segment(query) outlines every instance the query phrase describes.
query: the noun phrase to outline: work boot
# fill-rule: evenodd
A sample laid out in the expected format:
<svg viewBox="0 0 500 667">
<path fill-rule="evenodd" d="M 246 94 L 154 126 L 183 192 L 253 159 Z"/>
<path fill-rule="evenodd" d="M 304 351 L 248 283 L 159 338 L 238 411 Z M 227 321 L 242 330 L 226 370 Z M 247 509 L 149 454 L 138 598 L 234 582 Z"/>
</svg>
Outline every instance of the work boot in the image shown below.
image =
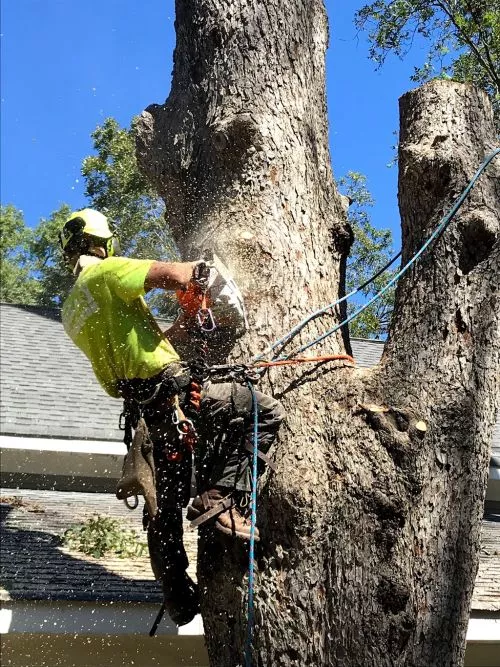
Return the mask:
<svg viewBox="0 0 500 667">
<path fill-rule="evenodd" d="M 164 575 L 163 580 L 164 606 L 172 621 L 178 626 L 182 626 L 190 622 L 200 612 L 198 587 L 185 571 L 180 574 L 178 570 Z"/>
<path fill-rule="evenodd" d="M 228 535 L 244 540 L 249 541 L 251 536 L 251 524 L 250 520 L 242 515 L 236 505 L 231 493 L 225 496 L 222 493 L 220 489 L 212 489 L 207 492 L 195 497 L 187 510 L 187 518 L 192 522 L 191 527 L 196 527 L 208 521 L 213 521 L 216 529 Z M 254 528 L 254 538 L 256 542 L 260 540 L 258 528 Z"/>
</svg>

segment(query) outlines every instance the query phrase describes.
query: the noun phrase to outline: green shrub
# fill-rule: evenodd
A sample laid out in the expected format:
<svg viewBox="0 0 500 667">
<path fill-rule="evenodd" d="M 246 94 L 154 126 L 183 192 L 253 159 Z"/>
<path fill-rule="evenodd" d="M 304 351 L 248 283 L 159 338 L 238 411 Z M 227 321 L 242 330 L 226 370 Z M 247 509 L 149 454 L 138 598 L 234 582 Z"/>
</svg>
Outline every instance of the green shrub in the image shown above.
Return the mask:
<svg viewBox="0 0 500 667">
<path fill-rule="evenodd" d="M 118 520 L 97 515 L 89 519 L 84 523 L 72 526 L 63 533 L 62 544 L 67 547 L 97 558 L 113 554 L 122 558 L 143 556 L 146 552 L 147 547 L 146 543 L 142 542 L 134 531 L 123 527 Z"/>
</svg>

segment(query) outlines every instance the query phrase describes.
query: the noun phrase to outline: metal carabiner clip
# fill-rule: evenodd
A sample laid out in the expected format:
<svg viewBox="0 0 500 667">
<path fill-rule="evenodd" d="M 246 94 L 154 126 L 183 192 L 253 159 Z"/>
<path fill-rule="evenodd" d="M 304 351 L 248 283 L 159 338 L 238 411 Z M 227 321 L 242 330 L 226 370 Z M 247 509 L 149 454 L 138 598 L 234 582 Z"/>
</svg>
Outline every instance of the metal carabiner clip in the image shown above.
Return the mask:
<svg viewBox="0 0 500 667">
<path fill-rule="evenodd" d="M 184 437 L 190 432 L 195 432 L 194 423 L 189 419 L 184 419 L 182 420 L 178 420 L 176 424 L 177 430 L 181 439 Z"/>
<path fill-rule="evenodd" d="M 210 332 L 216 328 L 216 324 L 212 312 L 210 308 L 200 308 L 197 314 L 197 320 L 201 330 L 205 332 Z"/>
</svg>

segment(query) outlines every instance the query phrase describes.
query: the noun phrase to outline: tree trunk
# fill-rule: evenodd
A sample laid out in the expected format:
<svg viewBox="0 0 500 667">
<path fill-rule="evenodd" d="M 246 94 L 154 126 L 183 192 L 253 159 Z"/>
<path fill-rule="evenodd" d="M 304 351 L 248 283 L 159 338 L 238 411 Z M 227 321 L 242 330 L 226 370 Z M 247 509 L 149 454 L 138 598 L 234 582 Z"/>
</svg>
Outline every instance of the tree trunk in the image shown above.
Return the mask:
<svg viewBox="0 0 500 667">
<path fill-rule="evenodd" d="M 273 370 L 262 387 L 282 400 L 288 413 L 274 454 L 278 472 L 262 478 L 257 509 L 261 538 L 257 558 L 253 666 L 457 666 L 462 661 L 470 598 L 477 564 L 478 538 L 499 373 L 498 338 L 499 228 L 495 208 L 499 204 L 498 164 L 492 164 L 450 228 L 399 285 L 391 336 L 381 366 L 371 372 L 349 369 L 338 363 Z M 327 20 L 321 0 L 238 2 L 231 0 L 177 0 L 177 35 L 172 90 L 165 104 L 149 106 L 138 124 L 138 158 L 165 200 L 172 233 L 185 257 L 198 257 L 199 249 L 211 245 L 229 267 L 243 290 L 251 326 L 250 333 L 236 344 L 231 358 L 247 361 L 309 313 L 339 296 L 351 236 L 330 169 L 324 85 L 324 56 L 327 40 Z M 493 126 L 486 96 L 467 86 L 436 81 L 402 98 L 400 201 L 405 259 L 416 250 L 492 146 Z M 247 548 L 229 540 L 201 534 L 198 566 L 206 640 L 212 666 L 242 666 L 246 631 Z M 340 320 L 336 312 L 311 325 L 295 342 L 305 342 Z M 339 334 L 314 351 L 343 352 L 348 344 Z"/>
</svg>

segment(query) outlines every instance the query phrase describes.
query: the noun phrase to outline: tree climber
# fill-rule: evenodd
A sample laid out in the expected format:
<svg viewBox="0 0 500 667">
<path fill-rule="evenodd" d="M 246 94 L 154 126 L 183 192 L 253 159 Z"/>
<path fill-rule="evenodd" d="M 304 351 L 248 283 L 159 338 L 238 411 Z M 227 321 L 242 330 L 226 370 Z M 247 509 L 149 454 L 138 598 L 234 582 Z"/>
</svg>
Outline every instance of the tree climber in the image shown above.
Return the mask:
<svg viewBox="0 0 500 667">
<path fill-rule="evenodd" d="M 196 424 L 199 437 L 194 451 L 195 469 L 198 494 L 188 509 L 188 516 L 198 525 L 208 522 L 223 533 L 245 540 L 250 539 L 250 523 L 243 509 L 250 486 L 249 453 L 252 429 L 252 393 L 248 387 L 233 382 L 211 383 L 203 376 L 199 394 L 193 391 L 192 368 L 180 360 L 174 346 L 189 337 L 195 337 L 194 314 L 187 309 L 168 331 L 168 338 L 162 332 L 142 297 L 151 289 L 180 290 L 181 296 L 198 285 L 200 273 L 207 269 L 203 262 L 166 263 L 153 260 L 137 260 L 118 256 L 119 246 L 105 216 L 90 208 L 72 213 L 59 234 L 60 244 L 67 264 L 77 279 L 63 306 L 62 319 L 65 331 L 89 359 L 97 379 L 108 394 L 125 400 L 124 413 L 129 426 L 125 440 L 129 450 L 117 492 L 119 498 L 141 493 L 146 499 L 145 514 L 151 563 L 155 576 L 162 582 L 165 608 L 178 626 L 188 622 L 199 612 L 198 589 L 186 572 L 188 562 L 183 543 L 182 510 L 190 500 L 193 431 L 182 410 L 193 407 L 193 395 L 198 397 L 199 417 Z M 275 399 L 256 391 L 259 427 L 259 456 L 268 462 L 266 454 L 276 435 L 283 417 L 281 405 Z M 260 539 L 256 528 L 255 539 Z"/>
</svg>

